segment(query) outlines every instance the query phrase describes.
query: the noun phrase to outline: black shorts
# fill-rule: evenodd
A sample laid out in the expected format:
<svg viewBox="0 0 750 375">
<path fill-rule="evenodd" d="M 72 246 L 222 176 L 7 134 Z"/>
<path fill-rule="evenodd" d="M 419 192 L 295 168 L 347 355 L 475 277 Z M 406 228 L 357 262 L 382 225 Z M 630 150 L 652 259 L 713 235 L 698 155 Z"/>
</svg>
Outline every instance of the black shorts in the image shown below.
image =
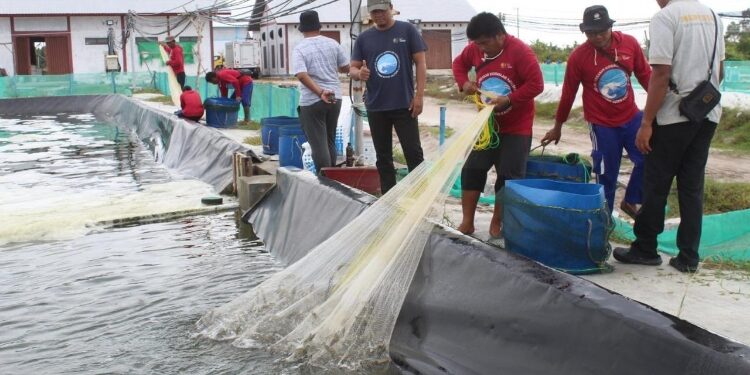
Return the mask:
<svg viewBox="0 0 750 375">
<path fill-rule="evenodd" d="M 532 136 L 512 135 L 506 135 L 500 134 L 500 146 L 494 149 L 478 151 L 474 150 L 470 153 L 463 166 L 461 176 L 462 186 L 462 190 L 483 191 L 487 180 L 487 173 L 493 165 L 497 173 L 497 180 L 495 184 L 495 192 L 499 191 L 504 185 L 506 180 L 515 179 L 521 179 L 525 177 L 526 169 L 526 165 L 532 141 Z"/>
</svg>

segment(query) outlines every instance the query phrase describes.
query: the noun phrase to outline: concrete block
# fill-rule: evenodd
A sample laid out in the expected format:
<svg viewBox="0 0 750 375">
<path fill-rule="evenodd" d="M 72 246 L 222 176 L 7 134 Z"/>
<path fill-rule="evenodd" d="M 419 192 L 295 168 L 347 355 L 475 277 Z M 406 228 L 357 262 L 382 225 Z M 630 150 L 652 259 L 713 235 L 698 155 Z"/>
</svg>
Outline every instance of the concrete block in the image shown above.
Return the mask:
<svg viewBox="0 0 750 375">
<path fill-rule="evenodd" d="M 255 175 L 242 177 L 238 181 L 238 195 L 240 203 L 240 207 L 243 213 L 255 206 L 276 184 L 276 175 Z"/>
</svg>

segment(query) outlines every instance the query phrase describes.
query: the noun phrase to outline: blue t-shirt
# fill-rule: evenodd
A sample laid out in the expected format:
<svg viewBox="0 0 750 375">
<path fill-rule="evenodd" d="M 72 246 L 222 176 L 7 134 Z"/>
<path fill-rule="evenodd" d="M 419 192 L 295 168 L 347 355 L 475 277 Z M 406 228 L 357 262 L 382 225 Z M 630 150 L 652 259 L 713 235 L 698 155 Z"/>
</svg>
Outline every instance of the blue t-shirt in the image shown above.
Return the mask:
<svg viewBox="0 0 750 375">
<path fill-rule="evenodd" d="M 366 85 L 365 102 L 368 111 L 384 111 L 408 108 L 414 96 L 414 73 L 412 55 L 416 53 L 426 51 L 427 47 L 417 29 L 411 24 L 401 21 L 396 21 L 392 27 L 382 31 L 373 27 L 363 32 L 356 40 L 352 56 L 352 61 L 366 61 L 371 73 Z"/>
</svg>

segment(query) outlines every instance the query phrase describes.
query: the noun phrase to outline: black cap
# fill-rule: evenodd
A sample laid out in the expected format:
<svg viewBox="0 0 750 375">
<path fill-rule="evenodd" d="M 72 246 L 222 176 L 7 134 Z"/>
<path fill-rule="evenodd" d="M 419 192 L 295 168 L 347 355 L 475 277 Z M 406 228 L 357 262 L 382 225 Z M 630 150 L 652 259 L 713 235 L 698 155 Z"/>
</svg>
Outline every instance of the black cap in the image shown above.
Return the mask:
<svg viewBox="0 0 750 375">
<path fill-rule="evenodd" d="M 607 30 L 612 27 L 612 26 L 615 21 L 609 18 L 607 9 L 601 5 L 594 5 L 585 9 L 583 17 L 583 21 L 579 26 L 582 32 L 594 31 L 594 32 Z"/>
<path fill-rule="evenodd" d="M 319 19 L 318 13 L 313 10 L 308 10 L 300 14 L 300 24 L 298 28 L 300 32 L 316 31 L 321 29 L 321 25 Z"/>
</svg>

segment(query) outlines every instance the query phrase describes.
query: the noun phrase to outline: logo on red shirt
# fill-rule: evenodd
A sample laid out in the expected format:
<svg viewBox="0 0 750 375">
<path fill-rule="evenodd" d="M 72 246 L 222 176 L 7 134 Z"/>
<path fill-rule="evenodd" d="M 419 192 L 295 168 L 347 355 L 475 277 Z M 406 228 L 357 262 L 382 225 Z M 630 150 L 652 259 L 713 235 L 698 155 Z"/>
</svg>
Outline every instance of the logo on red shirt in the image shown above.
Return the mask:
<svg viewBox="0 0 750 375">
<path fill-rule="evenodd" d="M 629 80 L 627 74 L 621 69 L 615 65 L 610 65 L 598 73 L 595 79 L 595 86 L 604 99 L 612 103 L 620 103 L 624 101 L 628 98 L 628 86 Z"/>
<path fill-rule="evenodd" d="M 513 92 L 516 87 L 512 80 L 502 74 L 495 72 L 491 72 L 479 78 L 480 87 L 482 91 L 486 91 L 494 93 L 500 96 L 506 96 Z M 485 103 L 489 103 L 492 99 L 484 95 L 481 100 Z M 510 107 L 503 112 L 500 114 L 504 114 L 510 111 Z"/>
</svg>

